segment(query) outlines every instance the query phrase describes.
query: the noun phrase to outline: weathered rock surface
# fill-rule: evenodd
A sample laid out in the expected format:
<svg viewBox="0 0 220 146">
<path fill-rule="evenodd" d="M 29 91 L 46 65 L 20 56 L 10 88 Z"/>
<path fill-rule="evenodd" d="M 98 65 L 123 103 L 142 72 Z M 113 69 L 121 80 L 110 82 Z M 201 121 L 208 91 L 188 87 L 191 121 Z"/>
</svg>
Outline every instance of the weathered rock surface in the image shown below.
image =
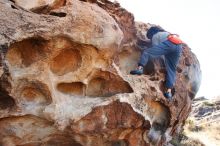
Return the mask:
<svg viewBox="0 0 220 146">
<path fill-rule="evenodd" d="M 37 0 L 32 3 L 22 0 L 9 1 L 5 0 L 0 0 L 0 63 L 1 67 L 0 90 L 0 144 L 4 146 L 18 145 L 23 146 L 31 145 L 54 146 L 78 146 L 82 145 L 89 146 L 114 146 L 118 145 L 123 146 L 128 145 L 132 146 L 163 145 L 170 140 L 173 135 L 177 133 L 191 110 L 191 101 L 194 97 L 200 85 L 200 69 L 198 60 L 186 44 L 178 68 L 174 100 L 170 102 L 163 97 L 163 89 L 165 70 L 162 58 L 157 60 L 151 60 L 145 68 L 145 76 L 130 76 L 129 71 L 135 67 L 141 51 L 134 43 L 139 39 L 146 40 L 143 35 L 151 24 L 136 23 L 132 14 L 121 8 L 119 4 L 104 0 L 79 1 L 75 0 Z"/>
</svg>

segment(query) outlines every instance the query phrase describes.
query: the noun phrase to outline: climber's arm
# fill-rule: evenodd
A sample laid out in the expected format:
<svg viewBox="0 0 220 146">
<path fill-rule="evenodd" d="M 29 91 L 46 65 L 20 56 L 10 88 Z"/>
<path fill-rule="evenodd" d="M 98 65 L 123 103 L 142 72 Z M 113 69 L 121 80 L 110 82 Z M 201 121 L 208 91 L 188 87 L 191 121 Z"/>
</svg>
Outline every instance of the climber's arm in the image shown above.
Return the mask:
<svg viewBox="0 0 220 146">
<path fill-rule="evenodd" d="M 136 46 L 142 50 L 146 48 L 152 47 L 151 46 L 151 42 L 150 41 L 146 41 L 139 39 L 138 38 L 136 45 Z"/>
</svg>

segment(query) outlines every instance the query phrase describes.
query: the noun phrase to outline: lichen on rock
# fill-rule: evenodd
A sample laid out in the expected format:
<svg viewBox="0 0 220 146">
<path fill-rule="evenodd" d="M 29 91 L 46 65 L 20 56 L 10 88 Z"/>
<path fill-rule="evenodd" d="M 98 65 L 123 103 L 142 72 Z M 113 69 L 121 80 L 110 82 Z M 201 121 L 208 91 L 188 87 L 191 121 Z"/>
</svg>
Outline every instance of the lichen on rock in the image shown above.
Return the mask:
<svg viewBox="0 0 220 146">
<path fill-rule="evenodd" d="M 139 76 L 129 76 L 129 71 L 135 67 L 141 52 L 136 45 L 137 40 L 148 41 L 144 35 L 151 25 L 134 21 L 134 16 L 129 12 L 121 7 L 119 3 L 105 0 L 35 0 L 31 3 L 24 0 L 0 0 L 0 12 L 0 76 L 0 145 L 31 145 L 88 146 L 108 146 L 112 145 L 131 146 L 164 145 L 176 134 L 189 114 L 191 107 L 191 102 L 199 88 L 201 75 L 199 63 L 196 57 L 187 45 L 184 46 L 183 54 L 178 65 L 174 99 L 170 103 L 163 95 L 165 69 L 162 58 L 149 61 L 145 68 L 145 75 Z"/>
</svg>

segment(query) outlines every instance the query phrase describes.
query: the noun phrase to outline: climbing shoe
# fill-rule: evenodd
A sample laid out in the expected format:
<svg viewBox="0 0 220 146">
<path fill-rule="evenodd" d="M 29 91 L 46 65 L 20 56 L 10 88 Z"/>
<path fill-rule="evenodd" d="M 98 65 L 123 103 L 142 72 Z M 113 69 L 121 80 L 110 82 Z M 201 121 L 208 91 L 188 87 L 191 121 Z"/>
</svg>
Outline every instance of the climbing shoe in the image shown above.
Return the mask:
<svg viewBox="0 0 220 146">
<path fill-rule="evenodd" d="M 143 68 L 138 68 L 129 72 L 131 73 L 129 74 L 136 75 L 142 75 L 143 73 Z"/>
<path fill-rule="evenodd" d="M 170 92 L 165 92 L 164 95 L 168 100 L 172 100 L 172 93 Z"/>
</svg>

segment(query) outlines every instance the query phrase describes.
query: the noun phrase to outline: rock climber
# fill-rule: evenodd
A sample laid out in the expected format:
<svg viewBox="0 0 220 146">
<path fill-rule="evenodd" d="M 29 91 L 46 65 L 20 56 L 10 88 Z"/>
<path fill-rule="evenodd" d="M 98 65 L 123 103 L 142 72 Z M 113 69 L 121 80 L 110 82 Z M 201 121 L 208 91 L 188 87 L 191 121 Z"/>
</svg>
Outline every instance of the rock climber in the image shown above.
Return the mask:
<svg viewBox="0 0 220 146">
<path fill-rule="evenodd" d="M 171 91 L 174 86 L 176 78 L 176 70 L 178 62 L 182 52 L 182 45 L 183 43 L 176 34 L 172 34 L 159 27 L 155 26 L 151 26 L 147 32 L 147 38 L 151 40 L 152 47 L 144 49 L 140 57 L 140 59 L 138 63 L 138 67 L 134 70 L 131 71 L 130 74 L 135 75 L 142 75 L 143 73 L 144 67 L 147 63 L 150 57 L 151 58 L 157 58 L 163 55 L 165 56 L 165 65 L 167 74 L 166 75 L 166 79 L 164 95 L 168 100 L 171 100 L 173 96 Z"/>
</svg>

